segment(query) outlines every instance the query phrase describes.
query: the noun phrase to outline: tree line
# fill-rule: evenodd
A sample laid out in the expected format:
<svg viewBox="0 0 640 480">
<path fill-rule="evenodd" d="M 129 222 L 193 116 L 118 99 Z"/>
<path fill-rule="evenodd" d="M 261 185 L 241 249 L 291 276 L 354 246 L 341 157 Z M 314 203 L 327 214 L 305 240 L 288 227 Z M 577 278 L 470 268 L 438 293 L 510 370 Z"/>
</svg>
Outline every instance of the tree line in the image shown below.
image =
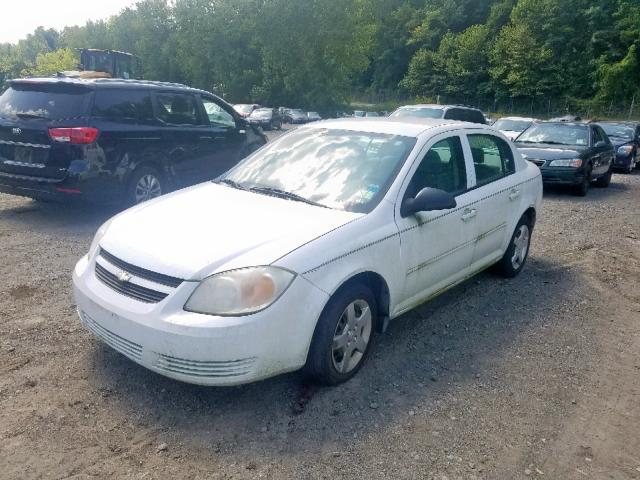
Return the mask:
<svg viewBox="0 0 640 480">
<path fill-rule="evenodd" d="M 183 83 L 218 93 L 233 102 L 245 101 L 320 109 L 336 108 L 349 102 L 356 93 L 386 92 L 392 98 L 446 99 L 465 103 L 517 101 L 541 103 L 562 100 L 577 102 L 629 102 L 640 90 L 640 0 L 174 0 L 144 0 L 106 20 L 67 27 L 60 31 L 41 27 L 15 44 L 0 44 L 0 81 L 20 76 L 45 75 L 72 68 L 78 62 L 76 49 L 84 47 L 130 51 L 141 59 L 144 78 Z"/>
</svg>

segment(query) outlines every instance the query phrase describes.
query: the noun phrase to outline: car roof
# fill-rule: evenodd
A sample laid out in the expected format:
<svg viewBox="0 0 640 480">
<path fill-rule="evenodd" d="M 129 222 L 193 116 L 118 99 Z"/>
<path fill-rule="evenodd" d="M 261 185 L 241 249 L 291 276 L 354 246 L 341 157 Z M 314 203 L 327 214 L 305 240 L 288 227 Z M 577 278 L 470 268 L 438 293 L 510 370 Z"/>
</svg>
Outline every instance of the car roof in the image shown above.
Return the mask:
<svg viewBox="0 0 640 480">
<path fill-rule="evenodd" d="M 130 89 L 134 88 L 163 90 L 170 89 L 175 89 L 212 95 L 210 92 L 193 88 L 179 83 L 163 82 L 146 80 L 130 79 L 107 78 L 85 79 L 69 77 L 33 77 L 27 78 L 9 80 L 9 85 L 50 84 L 60 84 L 77 85 L 92 89 L 107 88 L 115 88 Z"/>
<path fill-rule="evenodd" d="M 398 108 L 398 109 L 407 108 L 437 108 L 445 110 L 453 108 L 457 108 L 480 111 L 478 108 L 469 106 L 448 104 L 447 105 L 435 104 L 411 104 L 409 105 L 405 105 Z"/>
<path fill-rule="evenodd" d="M 585 122 L 579 121 L 575 122 L 555 121 L 542 121 L 541 124 L 547 124 L 563 126 L 574 126 L 587 127 L 590 125 Z M 596 123 L 591 123 L 594 124 L 598 124 Z"/>
<path fill-rule="evenodd" d="M 484 128 L 491 131 L 491 128 L 485 125 L 446 119 L 435 119 L 404 117 L 364 117 L 360 118 L 349 118 L 325 120 L 301 127 L 299 128 L 319 128 L 324 127 L 334 129 L 341 129 L 372 133 L 383 133 L 411 137 L 417 137 L 429 130 L 449 126 L 453 129 L 460 128 Z"/>
<path fill-rule="evenodd" d="M 510 116 L 512 117 L 502 117 L 497 120 L 514 120 L 527 121 L 534 122 L 538 120 L 536 118 L 524 117 L 514 116 Z"/>
</svg>

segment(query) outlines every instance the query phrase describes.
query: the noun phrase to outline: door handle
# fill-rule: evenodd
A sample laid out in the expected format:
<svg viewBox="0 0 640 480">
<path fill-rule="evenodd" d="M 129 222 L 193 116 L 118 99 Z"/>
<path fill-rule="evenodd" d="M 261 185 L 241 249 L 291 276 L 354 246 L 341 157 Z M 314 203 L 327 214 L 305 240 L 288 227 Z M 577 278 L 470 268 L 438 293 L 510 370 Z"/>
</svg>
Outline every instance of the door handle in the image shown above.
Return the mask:
<svg viewBox="0 0 640 480">
<path fill-rule="evenodd" d="M 514 201 L 520 197 L 521 195 L 521 194 L 520 190 L 516 189 L 513 189 L 510 193 L 508 198 L 510 199 L 508 200 Z"/>
<path fill-rule="evenodd" d="M 467 222 L 473 219 L 477 214 L 477 210 L 475 209 L 466 209 L 461 217 L 461 221 Z"/>
</svg>

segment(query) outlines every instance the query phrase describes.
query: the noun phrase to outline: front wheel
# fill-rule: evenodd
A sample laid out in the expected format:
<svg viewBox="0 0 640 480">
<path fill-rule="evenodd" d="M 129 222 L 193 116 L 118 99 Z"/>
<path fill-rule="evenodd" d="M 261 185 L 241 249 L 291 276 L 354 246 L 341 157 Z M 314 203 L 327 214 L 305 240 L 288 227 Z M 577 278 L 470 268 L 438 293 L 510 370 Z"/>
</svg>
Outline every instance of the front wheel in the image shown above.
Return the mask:
<svg viewBox="0 0 640 480">
<path fill-rule="evenodd" d="M 503 257 L 496 266 L 499 274 L 507 278 L 512 278 L 518 275 L 523 269 L 527 259 L 530 247 L 531 235 L 533 227 L 529 219 L 526 216 L 521 219 L 517 225 L 508 247 Z"/>
<path fill-rule="evenodd" d="M 305 368 L 306 373 L 311 376 L 313 380 L 326 385 L 335 385 L 346 381 L 353 377 L 362 366 L 370 351 L 374 339 L 377 316 L 376 302 L 369 288 L 363 285 L 353 285 L 338 292 L 330 301 L 318 321 L 310 349 Z"/>
<path fill-rule="evenodd" d="M 590 188 L 591 182 L 592 181 L 591 174 L 591 168 L 585 174 L 582 182 L 578 185 L 573 188 L 574 195 L 583 197 L 586 196 Z"/>
<path fill-rule="evenodd" d="M 136 205 L 160 196 L 167 192 L 163 179 L 155 168 L 147 167 L 141 167 L 134 172 L 129 183 L 127 195 L 127 200 L 130 205 Z"/>
<path fill-rule="evenodd" d="M 595 183 L 596 186 L 602 188 L 608 188 L 611 182 L 613 171 L 613 167 L 611 166 L 607 172 L 602 176 L 597 179 Z"/>
</svg>

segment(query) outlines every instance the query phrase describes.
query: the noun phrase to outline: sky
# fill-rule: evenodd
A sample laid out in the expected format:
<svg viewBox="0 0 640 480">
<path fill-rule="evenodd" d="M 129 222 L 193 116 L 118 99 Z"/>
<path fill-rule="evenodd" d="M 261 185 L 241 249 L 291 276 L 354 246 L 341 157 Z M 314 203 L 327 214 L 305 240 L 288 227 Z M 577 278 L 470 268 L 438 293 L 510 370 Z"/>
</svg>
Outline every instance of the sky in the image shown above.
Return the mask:
<svg viewBox="0 0 640 480">
<path fill-rule="evenodd" d="M 40 26 L 47 28 L 54 28 L 59 30 L 66 26 L 77 25 L 82 25 L 89 20 L 98 20 L 105 19 L 117 13 L 126 7 L 135 4 L 137 0 L 0 0 L 0 43 L 7 42 L 15 43 Z"/>
</svg>

